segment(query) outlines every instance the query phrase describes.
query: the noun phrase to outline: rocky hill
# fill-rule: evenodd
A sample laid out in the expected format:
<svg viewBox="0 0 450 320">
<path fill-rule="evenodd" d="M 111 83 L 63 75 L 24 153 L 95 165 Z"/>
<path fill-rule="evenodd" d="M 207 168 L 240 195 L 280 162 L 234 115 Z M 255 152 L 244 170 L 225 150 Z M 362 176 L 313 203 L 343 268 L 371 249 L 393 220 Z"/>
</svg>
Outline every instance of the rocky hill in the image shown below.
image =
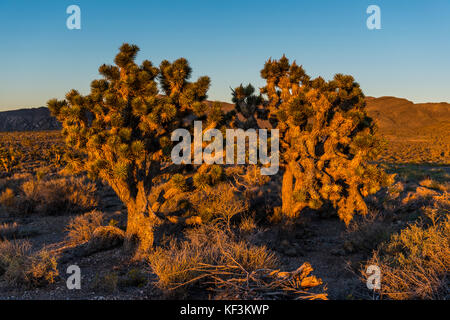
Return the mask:
<svg viewBox="0 0 450 320">
<path fill-rule="evenodd" d="M 408 100 L 392 97 L 383 97 L 377 98 L 367 97 L 367 110 L 369 114 L 377 123 L 379 128 L 378 132 L 387 142 L 387 146 L 380 159 L 388 162 L 405 163 L 427 163 L 450 164 L 450 104 L 442 102 L 440 103 L 429 103 L 415 104 Z"/>
<path fill-rule="evenodd" d="M 378 97 L 380 98 L 366 97 L 367 106 L 367 110 L 370 116 L 376 120 L 381 133 L 385 135 L 404 136 L 419 136 L 437 133 L 442 133 L 447 132 L 447 135 L 450 135 L 450 104 L 445 102 L 437 103 L 427 103 L 415 104 L 409 100 L 393 97 Z"/>
<path fill-rule="evenodd" d="M 61 127 L 60 123 L 54 118 L 50 115 L 48 108 L 44 107 L 39 108 L 23 109 L 0 112 L 0 132 L 23 131 L 34 131 L 53 130 L 60 129 Z"/>
</svg>

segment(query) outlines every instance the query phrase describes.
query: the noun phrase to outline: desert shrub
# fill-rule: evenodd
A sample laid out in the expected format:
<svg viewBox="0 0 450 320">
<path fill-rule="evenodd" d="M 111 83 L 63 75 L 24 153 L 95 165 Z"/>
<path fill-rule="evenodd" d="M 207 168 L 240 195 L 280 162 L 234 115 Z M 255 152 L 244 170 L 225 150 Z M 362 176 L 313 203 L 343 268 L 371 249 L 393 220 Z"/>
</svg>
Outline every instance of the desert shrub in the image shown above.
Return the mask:
<svg viewBox="0 0 450 320">
<path fill-rule="evenodd" d="M 9 188 L 6 188 L 0 195 L 0 204 L 6 207 L 7 208 L 14 208 L 16 204 L 16 198 L 13 190 Z"/>
<path fill-rule="evenodd" d="M 48 251 L 44 249 L 35 253 L 31 253 L 31 244 L 27 241 L 17 242 L 19 241 L 4 241 L 0 243 L 0 273 L 9 284 L 16 285 L 41 286 L 53 283 L 58 275 L 57 264 L 56 257 Z"/>
<path fill-rule="evenodd" d="M 118 284 L 119 280 L 119 277 L 117 273 L 113 272 L 114 273 L 108 273 L 102 276 L 98 274 L 96 274 L 96 276 L 92 284 L 92 289 L 102 292 L 110 294 L 114 293 L 117 289 Z"/>
<path fill-rule="evenodd" d="M 37 286 L 45 286 L 43 285 L 54 283 L 59 274 L 57 268 L 57 261 L 54 255 L 52 255 L 49 251 L 45 250 L 41 250 L 36 254 L 31 257 L 31 264 L 29 268 L 26 272 L 26 279 L 34 285 Z"/>
<path fill-rule="evenodd" d="M 2 145 L 4 144 L 0 145 L 0 164 L 2 167 L 6 172 L 10 172 L 20 165 L 22 156 L 22 153 L 18 150 L 14 149 L 11 145 L 8 149 Z"/>
<path fill-rule="evenodd" d="M 91 238 L 88 243 L 88 251 L 93 252 L 110 249 L 118 246 L 122 244 L 125 238 L 125 232 L 117 227 L 111 226 L 100 226 L 95 229 L 93 233 Z"/>
<path fill-rule="evenodd" d="M 381 243 L 388 240 L 395 230 L 391 223 L 385 221 L 385 217 L 378 211 L 374 210 L 370 210 L 366 216 L 358 217 L 351 222 L 347 228 L 345 236 L 346 240 L 345 245 L 347 249 L 351 248 L 354 250 L 361 251 L 364 253 L 369 254 Z"/>
<path fill-rule="evenodd" d="M 268 220 L 270 223 L 275 224 L 279 223 L 283 220 L 284 216 L 282 212 L 282 208 L 279 206 L 273 208 L 273 212 L 270 216 L 269 214 Z"/>
<path fill-rule="evenodd" d="M 249 233 L 256 229 L 257 227 L 256 220 L 255 222 L 255 217 L 249 215 L 242 218 L 240 223 L 239 226 L 239 230 L 243 233 Z"/>
<path fill-rule="evenodd" d="M 206 189 L 209 185 L 209 180 L 207 174 L 199 172 L 193 176 L 193 185 L 198 189 Z"/>
<path fill-rule="evenodd" d="M 244 212 L 248 209 L 248 204 L 246 200 L 233 190 L 231 186 L 225 183 L 221 183 L 214 188 L 209 188 L 201 190 L 192 194 L 190 200 L 196 212 L 201 218 L 203 222 L 223 221 L 228 226 L 230 226 L 230 222 L 233 217 Z"/>
<path fill-rule="evenodd" d="M 424 187 L 432 189 L 439 189 L 439 184 L 435 181 L 430 178 L 427 178 L 419 182 L 419 186 L 420 185 Z"/>
<path fill-rule="evenodd" d="M 142 287 L 146 285 L 148 280 L 147 281 L 147 276 L 145 272 L 137 268 L 134 268 L 127 272 L 127 273 L 124 277 L 120 278 L 118 282 L 119 286 L 128 287 Z"/>
<path fill-rule="evenodd" d="M 403 230 L 399 233 L 392 236 L 390 240 L 379 247 L 367 265 L 376 265 L 380 267 L 382 276 L 381 294 L 393 299 L 447 299 L 450 293 L 448 285 L 448 272 L 450 268 L 450 218 L 448 208 L 441 208 L 442 203 L 428 213 L 428 220 L 416 223 Z"/>
<path fill-rule="evenodd" d="M 450 190 L 450 183 L 448 182 L 444 182 L 440 183 L 439 181 L 434 180 L 430 178 L 427 178 L 419 182 L 420 185 L 425 187 L 428 188 L 437 190 L 443 192 L 449 192 Z"/>
<path fill-rule="evenodd" d="M 65 164 L 64 157 L 66 151 L 64 145 L 60 145 L 56 144 L 50 147 L 45 149 L 44 154 L 45 159 L 50 163 L 56 166 L 57 167 L 59 167 Z"/>
<path fill-rule="evenodd" d="M 0 241 L 0 274 L 8 273 L 7 277 L 11 279 L 16 278 L 16 270 L 22 265 L 24 265 L 30 253 L 31 249 L 31 243 L 28 241 Z"/>
<path fill-rule="evenodd" d="M 53 215 L 60 214 L 76 213 L 82 211 L 86 211 L 93 208 L 97 205 L 97 199 L 95 194 L 96 190 L 96 185 L 85 178 L 68 177 L 70 178 L 60 178 L 49 180 L 30 180 L 23 183 L 22 188 L 25 197 L 24 201 L 28 201 L 31 205 L 34 211 L 40 213 Z"/>
<path fill-rule="evenodd" d="M 72 218 L 66 228 L 68 241 L 72 244 L 79 244 L 90 240 L 93 235 L 95 230 L 103 224 L 104 217 L 103 213 L 97 210 L 93 210 L 82 215 Z"/>
<path fill-rule="evenodd" d="M 13 238 L 17 234 L 19 226 L 16 222 L 12 222 L 14 223 L 6 223 L 0 224 L 0 241 L 2 238 L 5 239 L 5 240 Z"/>
</svg>

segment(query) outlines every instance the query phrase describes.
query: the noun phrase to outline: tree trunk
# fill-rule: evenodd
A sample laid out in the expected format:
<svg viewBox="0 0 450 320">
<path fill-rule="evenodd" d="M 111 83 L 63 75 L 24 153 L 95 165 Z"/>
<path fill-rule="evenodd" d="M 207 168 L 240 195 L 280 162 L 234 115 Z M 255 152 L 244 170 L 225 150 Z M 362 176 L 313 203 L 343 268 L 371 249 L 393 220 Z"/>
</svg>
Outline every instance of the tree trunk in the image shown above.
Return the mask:
<svg viewBox="0 0 450 320">
<path fill-rule="evenodd" d="M 282 212 L 285 216 L 289 218 L 293 218 L 294 216 L 293 206 L 294 206 L 293 200 L 293 196 L 294 178 L 293 173 L 288 164 L 286 167 L 283 177 L 282 186 Z"/>
<path fill-rule="evenodd" d="M 126 236 L 126 243 L 129 248 L 138 246 L 136 247 L 139 251 L 144 253 L 150 251 L 153 247 L 155 227 L 159 224 L 160 220 L 152 211 L 147 201 L 147 196 L 142 187 L 139 190 L 136 198 L 127 203 L 128 217 Z"/>
</svg>

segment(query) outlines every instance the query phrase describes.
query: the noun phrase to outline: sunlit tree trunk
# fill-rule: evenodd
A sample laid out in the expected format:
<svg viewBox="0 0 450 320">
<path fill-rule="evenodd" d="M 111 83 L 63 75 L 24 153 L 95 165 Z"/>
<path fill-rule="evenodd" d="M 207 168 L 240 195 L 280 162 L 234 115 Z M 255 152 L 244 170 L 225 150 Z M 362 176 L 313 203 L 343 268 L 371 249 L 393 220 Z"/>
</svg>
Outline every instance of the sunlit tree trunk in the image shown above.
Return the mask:
<svg viewBox="0 0 450 320">
<path fill-rule="evenodd" d="M 148 192 L 145 190 L 143 182 L 139 182 L 136 194 L 135 196 L 129 194 L 127 189 L 120 188 L 115 185 L 115 190 L 121 200 L 123 201 L 127 208 L 127 218 L 126 241 L 125 245 L 128 249 L 135 248 L 144 253 L 150 251 L 153 246 L 154 238 L 154 231 L 156 226 L 162 221 L 154 214 L 148 201 Z"/>
<path fill-rule="evenodd" d="M 289 166 L 290 165 L 287 165 L 283 176 L 282 185 L 282 213 L 287 217 L 292 218 L 294 217 L 293 204 L 293 196 L 294 178 L 293 173 Z"/>
</svg>

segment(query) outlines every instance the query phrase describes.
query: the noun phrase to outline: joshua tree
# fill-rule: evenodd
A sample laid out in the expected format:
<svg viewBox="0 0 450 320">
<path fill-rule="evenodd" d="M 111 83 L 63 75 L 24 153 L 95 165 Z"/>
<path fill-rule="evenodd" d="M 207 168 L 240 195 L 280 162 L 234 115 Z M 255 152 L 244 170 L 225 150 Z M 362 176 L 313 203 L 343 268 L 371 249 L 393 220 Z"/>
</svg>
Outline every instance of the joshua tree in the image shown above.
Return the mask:
<svg viewBox="0 0 450 320">
<path fill-rule="evenodd" d="M 253 86 L 249 84 L 245 87 L 241 84 L 240 86 L 235 88 L 234 91 L 232 88 L 232 101 L 235 105 L 237 112 L 241 113 L 245 119 L 243 125 L 243 129 L 257 128 L 257 121 L 255 115 L 259 116 L 258 111 L 258 106 L 262 104 L 263 100 L 261 95 L 254 95 L 255 90 Z"/>
<path fill-rule="evenodd" d="M 154 212 L 148 200 L 154 178 L 163 172 L 164 162 L 170 154 L 171 146 L 170 136 L 173 130 L 183 126 L 183 119 L 195 109 L 205 109 L 202 105 L 210 84 L 209 77 L 201 77 L 195 82 L 188 82 L 192 71 L 186 59 L 181 58 L 173 62 L 163 61 L 158 69 L 147 59 L 139 66 L 134 61 L 139 49 L 136 45 L 123 44 L 115 59 L 115 65 L 103 65 L 98 69 L 103 79 L 92 81 L 90 95 L 84 96 L 75 90 L 68 92 L 65 100 L 59 101 L 55 99 L 49 101 L 48 105 L 52 113 L 63 125 L 63 133 L 71 150 L 69 165 L 71 169 L 87 171 L 91 178 L 99 178 L 105 181 L 111 186 L 128 209 L 127 240 L 137 240 L 141 250 L 146 251 L 153 245 L 153 230 L 163 217 Z M 158 80 L 163 92 L 158 91 Z"/>
<path fill-rule="evenodd" d="M 284 55 L 280 60 L 268 60 L 260 74 L 268 82 L 260 91 L 268 96 L 269 119 L 274 127 L 280 129 L 281 164 L 284 168 L 282 187 L 282 213 L 288 217 L 295 217 L 306 207 L 317 209 L 326 204 L 331 204 L 337 209 L 339 217 L 348 224 L 355 213 L 364 214 L 368 211 L 363 197 L 378 191 L 382 186 L 391 182 L 392 178 L 370 161 L 377 155 L 381 148 L 380 141 L 374 136 L 375 130 L 374 122 L 366 115 L 364 96 L 359 86 L 350 75 L 336 74 L 333 80 L 327 82 L 320 77 L 312 80 L 294 61 L 291 65 Z"/>
</svg>

